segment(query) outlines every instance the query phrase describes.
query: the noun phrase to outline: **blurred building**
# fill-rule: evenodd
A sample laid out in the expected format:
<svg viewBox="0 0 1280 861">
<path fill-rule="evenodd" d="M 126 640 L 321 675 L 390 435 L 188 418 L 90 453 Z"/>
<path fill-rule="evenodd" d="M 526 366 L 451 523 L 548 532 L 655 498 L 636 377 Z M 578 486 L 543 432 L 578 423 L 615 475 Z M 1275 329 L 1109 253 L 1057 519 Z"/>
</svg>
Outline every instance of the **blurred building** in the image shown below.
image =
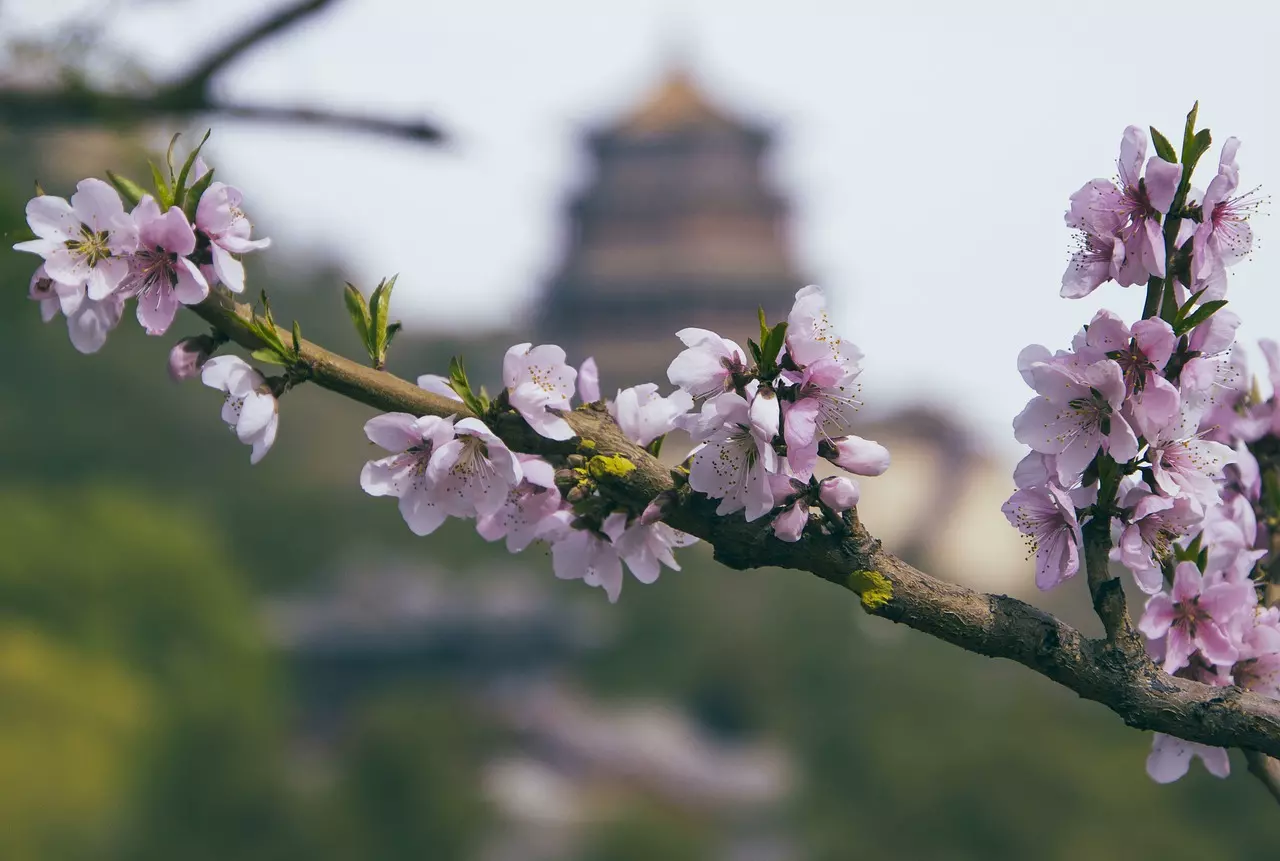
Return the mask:
<svg viewBox="0 0 1280 861">
<path fill-rule="evenodd" d="M 589 182 L 567 204 L 568 243 L 562 260 L 548 285 L 539 323 L 541 340 L 564 345 L 571 355 L 596 356 L 611 386 L 661 378 L 678 345 L 673 333 L 688 326 L 709 328 L 743 343 L 758 332 L 755 310 L 762 305 L 771 321 L 783 318 L 803 280 L 794 267 L 788 233 L 788 204 L 768 180 L 766 159 L 774 134 L 764 125 L 735 116 L 706 96 L 686 69 L 675 66 L 650 94 L 616 121 L 585 134 L 591 164 Z"/>
</svg>

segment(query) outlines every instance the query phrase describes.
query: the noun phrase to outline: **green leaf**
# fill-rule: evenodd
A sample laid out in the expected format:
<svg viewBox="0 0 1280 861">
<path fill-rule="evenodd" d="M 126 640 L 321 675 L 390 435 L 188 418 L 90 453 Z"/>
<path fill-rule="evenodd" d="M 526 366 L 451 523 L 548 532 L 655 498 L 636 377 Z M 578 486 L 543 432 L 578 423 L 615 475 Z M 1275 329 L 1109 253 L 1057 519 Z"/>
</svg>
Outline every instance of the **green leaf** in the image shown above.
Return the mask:
<svg viewBox="0 0 1280 861">
<path fill-rule="evenodd" d="M 109 170 L 105 173 L 109 181 L 122 197 L 129 207 L 136 206 L 142 197 L 146 195 L 146 190 L 133 181 Z"/>
<path fill-rule="evenodd" d="M 748 339 L 748 348 L 754 362 L 759 368 L 763 363 L 762 352 L 760 347 L 753 339 Z"/>
<path fill-rule="evenodd" d="M 272 349 L 268 348 L 263 348 L 252 351 L 251 357 L 262 362 L 283 366 L 288 364 L 287 360 Z"/>
<path fill-rule="evenodd" d="M 160 204 L 162 209 L 166 209 L 172 205 L 173 199 L 171 190 L 159 168 L 153 162 L 149 162 L 152 174 L 153 181 L 156 187 L 156 191 L 157 199 Z"/>
<path fill-rule="evenodd" d="M 1194 169 L 1199 160 L 1208 150 L 1213 142 L 1209 129 L 1203 129 L 1194 135 L 1189 148 L 1184 153 L 1184 175 L 1189 175 Z"/>
<path fill-rule="evenodd" d="M 385 364 L 386 350 L 388 341 L 387 336 L 387 331 L 389 319 L 389 307 L 391 294 L 396 282 L 398 275 L 380 283 L 375 290 L 370 302 L 373 327 L 373 349 L 376 367 L 380 367 Z"/>
<path fill-rule="evenodd" d="M 364 347 L 368 350 L 370 345 L 370 333 L 372 326 L 369 307 L 364 297 L 356 287 L 349 282 L 345 284 L 344 299 L 350 317 Z"/>
<path fill-rule="evenodd" d="M 450 359 L 449 372 L 450 386 L 459 396 L 470 410 L 478 415 L 483 415 L 487 410 L 487 403 L 476 397 L 469 383 L 461 357 L 455 356 Z"/>
<path fill-rule="evenodd" d="M 765 312 L 762 306 L 758 306 L 758 317 L 760 329 L 760 343 L 764 344 L 767 340 L 769 333 L 769 329 Z"/>
<path fill-rule="evenodd" d="M 1197 119 L 1198 109 L 1198 99 L 1187 115 L 1184 127 L 1183 144 L 1182 142 L 1184 161 L 1186 163 L 1186 156 L 1189 151 L 1190 144 L 1195 136 L 1195 124 Z"/>
<path fill-rule="evenodd" d="M 181 132 L 173 134 L 166 153 L 166 161 L 168 168 L 170 182 L 173 182 L 175 174 L 174 167 L 174 152 L 177 142 L 181 136 Z"/>
<path fill-rule="evenodd" d="M 1177 319 L 1180 321 L 1185 318 L 1187 314 L 1191 311 L 1195 304 L 1208 288 L 1204 288 L 1191 295 L 1178 311 Z"/>
<path fill-rule="evenodd" d="M 214 178 L 215 169 L 210 169 L 199 178 L 187 191 L 183 204 L 183 209 L 189 220 L 194 221 L 199 203 Z"/>
<path fill-rule="evenodd" d="M 294 358 L 300 358 L 301 352 L 301 341 L 300 326 L 296 319 L 292 327 L 292 343 Z"/>
<path fill-rule="evenodd" d="M 770 332 L 762 348 L 767 363 L 772 368 L 785 343 L 785 338 L 788 325 L 786 320 L 775 325 Z"/>
<path fill-rule="evenodd" d="M 1213 300 L 1202 305 L 1193 313 L 1180 323 L 1179 329 L 1176 333 L 1180 335 L 1190 331 L 1207 320 L 1217 311 L 1227 304 L 1227 300 Z"/>
<path fill-rule="evenodd" d="M 1158 156 L 1169 162 L 1176 164 L 1178 160 L 1176 152 L 1166 137 L 1153 126 L 1150 126 L 1150 133 Z"/>
<path fill-rule="evenodd" d="M 386 332 L 386 348 L 389 349 L 396 335 L 402 329 L 402 323 L 398 321 L 388 324 Z"/>
<path fill-rule="evenodd" d="M 182 206 L 186 192 L 186 181 L 200 151 L 211 135 L 211 128 L 205 134 L 198 145 L 189 153 L 179 173 L 174 185 L 174 197 L 175 205 Z"/>
</svg>

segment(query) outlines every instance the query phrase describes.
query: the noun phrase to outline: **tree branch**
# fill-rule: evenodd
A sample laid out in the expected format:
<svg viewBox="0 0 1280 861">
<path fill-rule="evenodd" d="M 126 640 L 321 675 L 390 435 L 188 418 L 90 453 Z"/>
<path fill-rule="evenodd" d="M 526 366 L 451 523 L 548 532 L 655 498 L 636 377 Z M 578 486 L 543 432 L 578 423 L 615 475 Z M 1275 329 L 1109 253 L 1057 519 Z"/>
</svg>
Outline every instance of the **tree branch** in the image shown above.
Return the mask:
<svg viewBox="0 0 1280 861">
<path fill-rule="evenodd" d="M 336 0 L 306 0 L 289 5 L 233 38 L 199 62 L 193 70 L 179 80 L 161 85 L 148 93 L 122 92 L 91 88 L 81 83 L 55 90 L 0 89 L 0 125 L 24 128 L 91 125 L 122 126 L 169 119 L 184 119 L 200 115 L 219 115 L 254 121 L 326 127 L 343 131 L 355 131 L 431 144 L 443 143 L 447 138 L 440 126 L 425 120 L 399 120 L 311 107 L 255 105 L 222 100 L 213 93 L 212 83 L 217 74 L 257 44 L 279 34 L 332 4 Z"/>
<path fill-rule="evenodd" d="M 333 4 L 334 0 L 302 0 L 281 8 L 271 15 L 228 40 L 224 45 L 207 55 L 181 80 L 174 83 L 170 90 L 205 94 L 212 79 L 224 68 L 261 43 L 289 29 Z"/>
<path fill-rule="evenodd" d="M 1062 620 L 1009 596 L 987 594 L 931 577 L 884 550 L 853 515 L 848 536 L 824 534 L 811 526 L 796 544 L 776 540 L 766 521 L 747 522 L 739 515 L 720 517 L 713 513 L 717 502 L 693 493 L 653 456 L 627 440 L 605 410 L 589 404 L 565 415 L 578 437 L 559 443 L 537 436 L 513 411 L 485 417 L 495 431 L 513 450 L 542 454 L 582 453 L 624 456 L 637 467 L 625 475 L 601 475 L 601 491 L 639 507 L 661 492 L 675 492 L 676 501 L 664 521 L 709 543 L 718 561 L 737 569 L 771 566 L 807 571 L 858 595 L 866 612 L 910 627 L 977 654 L 1015 661 L 1118 714 L 1128 725 L 1218 747 L 1236 747 L 1280 757 L 1280 702 L 1236 687 L 1214 687 L 1164 674 L 1141 651 L 1127 648 L 1123 625 L 1114 639 L 1090 640 Z M 365 367 L 303 340 L 300 363 L 314 383 L 380 410 L 439 416 L 470 414 L 461 404 L 430 393 L 387 372 Z M 247 350 L 265 346 L 248 326 L 253 311 L 217 290 L 193 311 Z M 1102 605 L 1109 615 L 1116 605 L 1104 585 Z M 1102 556 L 1095 541 L 1093 572 Z"/>
</svg>

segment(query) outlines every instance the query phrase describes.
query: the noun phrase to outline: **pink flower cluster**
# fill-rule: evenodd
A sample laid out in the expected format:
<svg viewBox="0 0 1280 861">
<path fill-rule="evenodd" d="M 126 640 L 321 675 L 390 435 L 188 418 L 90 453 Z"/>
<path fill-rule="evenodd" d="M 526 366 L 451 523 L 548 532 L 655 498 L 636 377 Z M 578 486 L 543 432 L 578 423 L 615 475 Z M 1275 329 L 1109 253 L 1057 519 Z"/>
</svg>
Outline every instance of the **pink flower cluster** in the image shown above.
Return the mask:
<svg viewBox="0 0 1280 861">
<path fill-rule="evenodd" d="M 155 197 L 145 194 L 129 212 L 114 187 L 100 179 L 82 179 L 70 200 L 50 195 L 36 196 L 26 206 L 27 223 L 38 238 L 16 244 L 14 249 L 38 254 L 45 260 L 31 279 L 29 297 L 39 303 L 46 323 L 60 313 L 65 316 L 72 345 L 83 354 L 97 352 L 121 319 L 127 300 L 136 299 L 136 317 L 148 334 L 161 335 L 168 330 L 180 306 L 200 303 L 218 282 L 236 294 L 244 290 L 244 269 L 237 255 L 269 246 L 269 239 L 250 240 L 251 224 L 240 209 L 242 194 L 223 182 L 211 181 L 196 204 L 193 222 L 179 206 L 162 207 Z M 207 172 L 198 159 L 193 180 Z"/>
<path fill-rule="evenodd" d="M 750 521 L 773 514 L 773 532 L 784 541 L 799 541 L 810 522 L 810 507 L 817 507 L 829 521 L 813 528 L 832 528 L 837 517 L 857 504 L 858 486 L 847 476 L 814 477 L 819 456 L 858 475 L 879 475 L 890 461 L 883 447 L 850 434 L 861 355 L 833 332 L 819 288 L 801 289 L 788 321 L 787 335 L 772 362 L 751 364 L 738 344 L 703 329 L 685 329 L 677 334 L 687 347 L 670 365 L 669 378 L 679 388 L 665 397 L 653 382 L 618 391 L 606 407 L 625 435 L 637 445 L 648 446 L 675 429 L 687 430 L 697 444 L 689 465 L 689 487 L 720 502 L 717 511 L 724 516 L 743 510 Z M 663 565 L 679 571 L 673 551 L 697 540 L 663 523 L 664 499 L 639 512 L 610 504 L 591 487 L 588 468 L 512 451 L 481 421 L 394 413 L 376 417 L 365 426 L 367 436 L 391 455 L 365 464 L 360 484 L 371 495 L 398 497 L 403 519 L 417 535 L 431 534 L 450 516 L 475 520 L 478 532 L 489 541 L 504 539 L 510 552 L 519 552 L 538 540 L 550 545 L 556 576 L 603 588 L 611 602 L 620 597 L 624 565 L 642 584 L 655 582 Z M 541 436 L 560 441 L 575 436 L 564 416 L 576 393 L 586 402 L 600 401 L 598 375 L 592 359 L 575 372 L 558 346 L 519 344 L 509 350 L 503 362 L 504 400 Z M 450 380 L 425 374 L 418 385 L 448 398 L 462 400 Z"/>
<path fill-rule="evenodd" d="M 1203 194 L 1190 187 L 1184 204 L 1201 210 L 1200 221 L 1183 220 L 1170 249 L 1160 224 L 1174 203 L 1184 167 L 1156 156 L 1147 159 L 1147 133 L 1136 125 L 1124 130 L 1117 167 L 1119 180 L 1093 179 L 1072 195 L 1065 219 L 1067 225 L 1078 230 L 1078 250 L 1073 254 L 1062 279 L 1061 295 L 1066 298 L 1082 298 L 1110 279 L 1125 287 L 1146 282 L 1149 277 L 1166 278 L 1169 255 L 1183 248 L 1191 252 L 1190 269 L 1192 293 L 1203 290 L 1204 301 L 1218 300 L 1226 294 L 1226 268 L 1246 257 L 1252 248 L 1252 230 L 1247 221 L 1263 201 L 1253 192 L 1239 192 L 1238 139 L 1230 138 L 1222 148 L 1217 174 Z"/>
<path fill-rule="evenodd" d="M 1174 206 L 1183 167 L 1153 156 L 1142 177 L 1146 132 L 1131 126 L 1122 140 L 1119 185 L 1096 179 L 1072 196 L 1066 222 L 1083 232 L 1082 246 L 1063 279 L 1063 296 L 1081 297 L 1109 279 L 1126 286 L 1153 278 L 1154 289 L 1173 290 L 1176 302 L 1164 301 L 1164 314 L 1130 323 L 1104 309 L 1076 334 L 1069 350 L 1053 352 L 1035 344 L 1019 355 L 1019 371 L 1036 394 L 1013 423 L 1015 438 L 1032 449 L 1013 473 L 1017 489 L 1002 508 L 1010 523 L 1025 534 L 1035 557 L 1037 586 L 1047 590 L 1078 574 L 1083 563 L 1082 526 L 1100 515 L 1111 518 L 1111 561 L 1128 570 L 1138 588 L 1150 596 L 1138 625 L 1153 658 L 1168 672 L 1214 685 L 1235 684 L 1280 698 L 1280 609 L 1260 607 L 1258 575 L 1269 539 L 1256 514 L 1261 492 L 1259 465 L 1247 444 L 1280 428 L 1277 401 L 1258 403 L 1241 355 L 1232 350 L 1240 317 L 1224 308 L 1225 269 L 1249 251 L 1251 198 L 1237 196 L 1236 139 L 1224 144 L 1217 175 L 1203 196 L 1186 185 L 1184 208 Z M 1160 783 L 1180 778 L 1196 755 L 1215 776 L 1227 775 L 1228 752 L 1157 734 L 1147 772 Z M 1280 384 L 1280 346 L 1263 344 L 1274 382 Z M 1176 248 L 1167 248 L 1162 225 L 1179 218 Z M 1173 272 L 1166 263 L 1181 254 L 1185 263 Z"/>
<path fill-rule="evenodd" d="M 820 457 L 851 474 L 880 476 L 889 466 L 889 453 L 882 445 L 852 434 L 854 415 L 859 407 L 860 350 L 837 334 L 830 321 L 823 291 L 814 285 L 799 290 L 787 321 L 785 340 L 778 355 L 762 357 L 772 370 L 762 375 L 736 343 L 704 329 L 686 329 L 676 333 L 687 347 L 670 365 L 668 377 L 701 406 L 699 412 L 680 417 L 677 422 L 698 444 L 690 467 L 689 484 L 696 491 L 721 501 L 716 510 L 721 516 L 743 510 L 749 522 L 774 513 L 773 531 L 780 540 L 798 542 L 810 520 L 810 508 L 820 507 L 828 519 L 819 528 L 833 527 L 832 518 L 855 506 L 860 495 L 856 481 L 844 475 L 817 480 L 814 472 Z"/>
<path fill-rule="evenodd" d="M 638 514 L 620 509 L 595 518 L 580 517 L 556 483 L 556 468 L 548 459 L 511 451 L 483 421 L 392 413 L 370 419 L 364 428 L 369 439 L 392 454 L 364 465 L 360 479 L 362 488 L 371 495 L 397 497 L 402 516 L 415 535 L 432 534 L 449 516 L 475 520 L 478 533 L 491 542 L 504 539 L 509 552 L 520 552 L 537 540 L 550 544 L 556 575 L 564 579 L 579 579 L 604 589 L 610 601 L 616 601 L 622 588 L 624 564 L 640 582 L 653 583 L 663 565 L 679 571 L 672 552 L 697 540 L 662 523 L 643 522 Z M 580 371 L 570 367 L 560 346 L 514 345 L 503 359 L 504 398 L 540 436 L 559 441 L 575 436 L 563 413 L 571 409 L 576 390 L 587 403 L 601 400 L 594 360 L 587 359 Z M 620 391 L 608 407 L 630 439 L 642 445 L 673 429 L 673 419 L 691 406 L 679 391 L 667 399 L 656 395 L 656 386 L 648 385 Z M 448 380 L 435 375 L 423 375 L 418 384 L 429 391 L 461 401 Z"/>
</svg>

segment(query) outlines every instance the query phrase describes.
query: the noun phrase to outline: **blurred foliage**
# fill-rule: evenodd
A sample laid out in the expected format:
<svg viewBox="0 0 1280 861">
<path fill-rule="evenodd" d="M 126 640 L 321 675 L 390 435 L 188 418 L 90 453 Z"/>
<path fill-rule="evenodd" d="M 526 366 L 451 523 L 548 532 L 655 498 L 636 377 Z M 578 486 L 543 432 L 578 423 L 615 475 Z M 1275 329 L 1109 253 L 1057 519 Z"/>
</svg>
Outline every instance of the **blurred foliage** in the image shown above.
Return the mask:
<svg viewBox="0 0 1280 861">
<path fill-rule="evenodd" d="M 218 419 L 218 396 L 195 382 L 175 387 L 165 374 L 165 350 L 181 335 L 200 331 L 189 317 L 167 339 L 148 338 L 127 320 L 96 357 L 75 354 L 59 321 L 44 327 L 25 293 L 34 258 L 0 249 L 0 362 L 6 370 L 0 416 L 0 858 L 143 861 L 473 858 L 495 822 L 480 793 L 480 766 L 506 742 L 474 711 L 464 682 L 423 679 L 421 688 L 371 691 L 327 745 L 329 761 L 313 768 L 288 666 L 265 640 L 256 607 L 263 594 L 304 586 L 357 560 L 363 565 L 417 559 L 473 577 L 496 565 L 523 564 L 557 599 L 601 602 L 600 594 L 551 577 L 543 552 L 512 560 L 456 523 L 431 540 L 413 538 L 389 501 L 365 498 L 354 479 L 369 450 L 359 430 L 369 411 L 303 386 L 286 398 L 277 448 L 256 468 Z M 616 639 L 561 670 L 597 697 L 675 700 L 726 740 L 770 738 L 796 755 L 800 786 L 782 816 L 803 860 L 885 859 L 1274 858 L 1273 804 L 1247 776 L 1217 782 L 1198 768 L 1174 787 L 1155 786 L 1142 771 L 1150 738 L 1020 668 L 993 662 L 863 616 L 853 601 L 804 574 L 726 571 L 695 550 L 683 572 L 667 572 L 654 588 L 629 582 L 621 604 L 608 610 Z M 697 811 L 674 811 L 648 798 L 588 832 L 581 861 L 715 858 L 724 824 Z M 271 283 L 277 317 L 301 319 L 306 334 L 355 355 L 359 347 L 345 322 L 337 273 L 274 254 L 274 262 L 251 261 L 250 283 Z M 47 176 L 47 150 L 0 136 L 0 235 L 17 233 L 31 175 Z M 396 341 L 391 368 L 407 375 L 442 369 L 457 343 L 415 341 L 409 331 Z M 502 352 L 495 348 L 468 363 L 489 379 Z"/>
</svg>

